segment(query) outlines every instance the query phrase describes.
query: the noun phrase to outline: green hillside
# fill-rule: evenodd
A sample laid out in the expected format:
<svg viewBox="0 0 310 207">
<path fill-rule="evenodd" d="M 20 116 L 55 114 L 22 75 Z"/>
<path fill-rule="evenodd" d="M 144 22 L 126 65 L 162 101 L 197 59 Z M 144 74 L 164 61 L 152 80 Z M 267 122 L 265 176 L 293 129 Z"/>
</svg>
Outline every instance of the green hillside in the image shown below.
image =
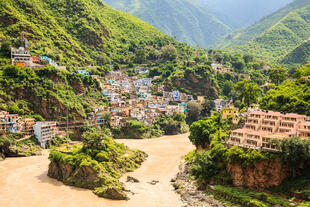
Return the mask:
<svg viewBox="0 0 310 207">
<path fill-rule="evenodd" d="M 294 50 L 301 44 L 310 37 L 310 0 L 305 7 L 291 11 L 283 17 L 278 21 L 274 21 L 277 19 L 272 17 L 277 14 L 275 14 L 259 23 L 257 27 L 253 27 L 251 31 L 240 34 L 235 43 L 236 45 L 230 48 L 229 50 L 235 51 L 243 53 L 250 53 L 254 54 L 258 57 L 268 60 L 272 64 L 283 63 L 282 59 L 284 59 Z M 295 7 L 300 6 L 307 3 L 304 1 L 295 1 Z M 269 24 L 272 26 L 270 26 L 261 33 L 259 34 L 263 27 L 265 28 Z M 305 62 L 308 60 L 297 61 L 295 58 L 294 62 L 298 62 L 300 64 Z M 239 44 L 242 44 L 248 40 L 247 44 L 243 45 L 235 46 Z M 276 15 L 283 14 L 283 9 Z M 232 42 L 225 46 L 231 46 Z M 292 62 L 285 61 L 289 64 Z M 276 22 L 271 25 L 271 21 L 272 22 Z M 242 37 L 247 37 L 243 40 Z M 298 57 L 299 60 L 303 57 Z M 251 37 L 255 37 L 251 39 Z M 296 55 L 296 51 L 294 54 Z"/>
<path fill-rule="evenodd" d="M 215 17 L 207 7 L 189 0 L 150 0 L 146 1 L 140 0 L 103 0 L 112 7 L 132 14 L 151 24 L 162 31 L 171 36 L 176 36 L 177 39 L 195 45 L 199 44 L 201 46 L 208 47 L 212 44 L 221 36 L 230 32 L 231 28 Z"/>
<path fill-rule="evenodd" d="M 136 48 L 147 45 L 159 48 L 173 40 L 161 32 L 150 25 L 128 14 L 114 10 L 99 0 L 72 0 L 68 1 L 64 0 L 51 0 L 47 1 L 37 0 L 2 0 L 0 3 L 0 41 L 17 43 L 18 38 L 22 32 L 26 32 L 31 43 L 30 49 L 33 55 L 47 55 L 53 58 L 61 65 L 80 65 L 99 64 L 110 59 L 120 63 L 126 63 Z"/>
<path fill-rule="evenodd" d="M 242 45 L 246 44 L 251 40 L 255 39 L 261 35 L 266 31 L 275 25 L 283 18 L 292 11 L 302 8 L 310 4 L 310 0 L 295 0 L 295 1 L 281 9 L 268 16 L 265 17 L 258 22 L 248 27 L 235 31 L 230 34 L 227 35 L 220 39 L 219 40 L 216 45 L 217 48 L 226 48 L 238 45 Z"/>
<path fill-rule="evenodd" d="M 299 45 L 292 51 L 284 57 L 281 61 L 282 64 L 291 65 L 298 64 L 296 65 L 305 64 L 310 61 L 309 57 L 310 55 L 310 43 L 307 39 L 306 41 Z"/>
<path fill-rule="evenodd" d="M 67 106 L 71 115 L 71 120 L 83 120 L 98 105 L 104 105 L 108 102 L 103 98 L 97 81 L 90 77 L 77 74 L 78 67 L 87 70 L 90 74 L 104 76 L 110 69 L 110 59 L 114 66 L 115 70 L 125 67 L 132 67 L 141 64 L 147 65 L 151 68 L 157 67 L 160 78 L 158 82 L 172 86 L 177 89 L 195 94 L 217 97 L 217 87 L 213 80 L 209 62 L 203 61 L 198 65 L 193 65 L 195 49 L 184 43 L 179 42 L 161 32 L 152 26 L 128 14 L 114 10 L 100 0 L 74 0 L 70 1 L 60 0 L 6 0 L 0 2 L 0 109 L 24 116 L 36 116 L 40 114 L 42 118 L 59 120 L 65 117 Z M 67 71 L 48 67 L 34 70 L 27 68 L 18 68 L 14 66 L 7 66 L 10 62 L 10 46 L 19 47 L 20 35 L 23 31 L 27 34 L 30 45 L 31 56 L 45 55 L 53 59 L 60 65 L 67 66 Z M 173 85 L 170 81 L 176 74 L 182 74 L 190 67 L 194 70 L 188 72 L 194 80 L 199 79 L 202 84 L 198 87 L 193 87 L 196 83 L 184 85 Z M 200 48 L 199 55 L 205 59 L 206 51 Z M 202 76 L 194 71 L 199 68 L 200 64 L 204 65 L 203 70 L 199 70 Z M 85 67 L 90 65 L 97 67 Z"/>
</svg>

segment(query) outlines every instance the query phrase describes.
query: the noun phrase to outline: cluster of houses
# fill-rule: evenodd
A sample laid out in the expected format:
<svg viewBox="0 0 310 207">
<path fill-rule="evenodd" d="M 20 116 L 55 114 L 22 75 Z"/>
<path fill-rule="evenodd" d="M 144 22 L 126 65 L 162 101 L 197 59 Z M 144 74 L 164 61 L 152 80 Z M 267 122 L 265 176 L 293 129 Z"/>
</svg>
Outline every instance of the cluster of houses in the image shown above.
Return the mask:
<svg viewBox="0 0 310 207">
<path fill-rule="evenodd" d="M 56 122 L 36 122 L 35 119 L 31 118 L 24 118 L 20 117 L 16 114 L 10 114 L 9 112 L 5 111 L 0 111 L 0 135 L 3 135 L 11 133 L 21 133 L 25 135 L 35 135 L 42 147 L 45 147 L 47 141 L 52 139 L 56 136 L 65 136 L 63 132 L 58 130 L 56 126 Z"/>
<path fill-rule="evenodd" d="M 232 71 L 232 70 L 228 68 L 223 66 L 223 65 L 216 61 L 215 61 L 213 62 L 212 62 L 211 66 L 215 73 L 219 73 L 223 74 L 228 73 L 233 76 L 235 76 L 239 75 L 248 80 L 251 80 L 251 76 L 249 74 L 243 73 L 238 73 L 238 74 Z"/>
<path fill-rule="evenodd" d="M 98 123 L 104 122 L 103 115 L 106 112 L 110 112 L 112 116 L 110 126 L 118 126 L 124 124 L 128 120 L 138 120 L 143 122 L 147 125 L 151 125 L 154 121 L 163 116 L 170 116 L 179 113 L 186 113 L 187 109 L 187 101 L 193 101 L 193 96 L 177 91 L 168 92 L 164 90 L 163 86 L 155 87 L 152 84 L 152 78 L 144 78 L 140 79 L 137 77 L 130 77 L 125 73 L 121 71 L 113 71 L 103 78 L 96 77 L 101 83 L 102 93 L 110 102 L 110 107 L 101 107 L 97 109 L 93 115 L 93 119 Z M 145 73 L 148 69 L 139 68 L 139 73 Z M 162 95 L 153 95 L 159 92 L 162 92 Z"/>
<path fill-rule="evenodd" d="M 232 145 L 236 145 L 244 148 L 248 148 L 268 150 L 276 150 L 276 146 L 271 143 L 271 139 L 277 139 L 281 140 L 287 137 L 298 137 L 310 140 L 310 117 L 293 113 L 285 113 L 270 111 L 266 111 L 257 109 L 247 114 L 245 126 L 243 128 L 234 130 L 226 144 Z"/>
</svg>

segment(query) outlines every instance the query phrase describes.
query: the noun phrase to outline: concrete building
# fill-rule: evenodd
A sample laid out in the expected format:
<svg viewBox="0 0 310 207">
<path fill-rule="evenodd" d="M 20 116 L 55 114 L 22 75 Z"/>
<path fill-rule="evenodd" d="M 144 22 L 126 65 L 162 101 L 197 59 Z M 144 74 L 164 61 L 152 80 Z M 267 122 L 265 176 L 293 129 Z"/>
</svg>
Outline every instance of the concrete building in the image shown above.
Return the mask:
<svg viewBox="0 0 310 207">
<path fill-rule="evenodd" d="M 236 145 L 247 148 L 274 150 L 276 147 L 270 144 L 270 140 L 275 139 L 282 139 L 288 137 L 295 137 L 297 136 L 301 138 L 310 140 L 310 126 L 309 117 L 302 115 L 291 113 L 283 113 L 270 111 L 266 111 L 256 110 L 257 111 L 250 112 L 246 120 L 244 128 L 235 130 L 232 133 L 226 144 Z"/>
<path fill-rule="evenodd" d="M 223 119 L 225 120 L 229 118 L 229 117 L 233 117 L 233 118 L 239 113 L 239 109 L 234 107 L 233 105 L 229 106 L 231 107 L 223 108 L 221 112 L 222 118 Z"/>
<path fill-rule="evenodd" d="M 45 147 L 48 140 L 50 140 L 54 138 L 56 134 L 57 130 L 56 126 L 56 122 L 38 122 L 33 126 L 34 132 L 34 133 L 36 137 L 40 143 L 42 147 Z"/>
<path fill-rule="evenodd" d="M 27 66 L 27 67 L 31 66 L 31 57 L 30 53 L 28 49 L 28 42 L 26 37 L 25 34 L 22 34 L 21 37 L 21 44 L 19 48 L 17 49 L 16 49 L 12 47 L 11 50 L 11 59 L 12 65 L 16 65 L 15 64 L 20 67 L 23 67 Z"/>
<path fill-rule="evenodd" d="M 215 109 L 216 111 L 221 112 L 223 108 L 227 106 L 227 102 L 225 100 L 221 99 L 216 99 L 215 101 L 214 99 Z"/>
</svg>

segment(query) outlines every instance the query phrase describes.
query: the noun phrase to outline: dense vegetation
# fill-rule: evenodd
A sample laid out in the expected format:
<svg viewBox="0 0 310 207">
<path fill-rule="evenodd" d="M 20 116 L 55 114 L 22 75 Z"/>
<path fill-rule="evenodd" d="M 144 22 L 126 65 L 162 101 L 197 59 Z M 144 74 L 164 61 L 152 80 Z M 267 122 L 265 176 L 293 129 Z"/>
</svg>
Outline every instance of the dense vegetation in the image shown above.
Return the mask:
<svg viewBox="0 0 310 207">
<path fill-rule="evenodd" d="M 163 46 L 175 41 L 148 24 L 130 15 L 112 9 L 100 0 L 96 0 L 88 1 L 84 0 L 64 1 L 52 0 L 48 1 L 14 0 L 5 0 L 0 2 L 1 13 L 0 14 L 0 42 L 12 44 L 18 46 L 18 38 L 22 32 L 27 32 L 30 43 L 30 50 L 34 56 L 47 55 L 59 63 L 59 65 L 77 65 L 81 66 L 90 65 L 100 65 L 109 63 L 109 59 L 119 63 L 127 63 L 132 57 L 136 49 L 141 47 L 143 48 L 147 46 L 154 49 L 159 49 Z M 0 54 L 4 55 L 5 51 Z"/>
<path fill-rule="evenodd" d="M 63 181 L 65 184 L 90 189 L 98 196 L 113 199 L 128 199 L 127 195 L 124 192 L 124 185 L 119 180 L 119 179 L 123 173 L 132 171 L 140 166 L 140 165 L 145 159 L 147 155 L 143 152 L 138 150 L 131 150 L 122 144 L 118 144 L 110 137 L 110 133 L 108 130 L 98 131 L 94 129 L 91 129 L 83 134 L 83 145 L 73 147 L 69 153 L 65 153 L 55 150 L 51 151 L 49 158 L 51 162 L 49 166 L 49 170 L 48 175 L 53 178 Z"/>
<path fill-rule="evenodd" d="M 232 187 L 232 179 L 231 175 L 227 170 L 227 164 L 234 165 L 239 165 L 243 168 L 254 167 L 254 163 L 271 160 L 280 159 L 284 165 L 291 170 L 290 178 L 300 180 L 300 177 L 294 178 L 298 175 L 301 175 L 309 170 L 307 162 L 310 158 L 310 141 L 297 138 L 285 138 L 282 142 L 272 141 L 280 151 L 277 153 L 272 153 L 250 149 L 246 150 L 235 146 L 229 148 L 225 145 L 225 141 L 229 134 L 230 127 L 228 121 L 222 121 L 220 115 L 212 116 L 194 123 L 190 128 L 191 133 L 189 138 L 196 146 L 203 150 L 190 152 L 185 158 L 189 165 L 189 173 L 197 179 L 201 189 L 207 186 L 207 191 L 215 195 L 217 199 L 222 199 L 231 203 L 244 206 L 271 206 L 277 204 L 284 206 L 289 206 L 289 201 L 278 196 L 265 193 L 260 193 L 249 190 L 240 190 Z M 303 188 L 306 188 L 309 184 L 303 183 Z M 292 196 L 293 188 L 287 196 Z M 216 184 L 216 186 L 208 186 L 209 183 Z M 287 194 L 282 189 L 282 193 Z M 298 167 L 303 166 L 302 169 Z M 275 188 L 274 191 L 279 188 Z"/>
<path fill-rule="evenodd" d="M 21 134 L 7 134 L 9 135 L 4 135 L 0 136 L 0 158 L 11 157 L 11 156 L 16 157 L 21 157 L 26 156 L 37 155 L 41 152 L 42 148 L 40 146 L 37 139 L 33 136 L 27 139 L 21 140 L 24 136 Z"/>
<path fill-rule="evenodd" d="M 185 120 L 186 116 L 183 114 L 177 114 L 173 116 L 163 117 L 162 117 L 157 120 L 150 126 L 148 126 L 144 123 L 136 120 L 131 120 L 127 121 L 124 125 L 115 127 L 112 127 L 113 136 L 116 138 L 126 138 L 143 139 L 148 138 L 159 137 L 163 135 L 175 135 L 184 133 L 188 132 L 189 127 L 187 125 Z"/>
<path fill-rule="evenodd" d="M 262 99 L 259 105 L 264 109 L 287 112 L 303 114 L 310 115 L 310 87 L 309 89 L 310 81 L 303 81 L 302 77 L 310 75 L 310 65 L 308 64 L 296 70 L 294 74 L 295 79 L 287 80 L 280 85 L 273 89 L 269 90 L 266 94 Z"/>
<path fill-rule="evenodd" d="M 32 116 L 42 121 L 42 117 L 49 119 L 57 119 L 59 120 L 66 116 L 66 108 L 69 107 L 70 119 L 75 120 L 80 120 L 86 118 L 88 113 L 92 111 L 92 107 L 97 104 L 106 104 L 101 100 L 104 100 L 100 92 L 99 83 L 93 78 L 75 73 L 71 73 L 67 71 L 59 70 L 52 67 L 48 67 L 36 70 L 33 70 L 29 68 L 21 68 L 14 66 L 6 66 L 0 68 L 0 109 L 24 116 Z"/>
<path fill-rule="evenodd" d="M 244 45 L 236 47 L 233 49 L 241 52 L 246 52 L 255 53 L 258 57 L 262 57 L 269 60 L 273 64 L 280 62 L 288 55 L 295 50 L 295 48 L 309 38 L 310 34 L 310 28 L 308 27 L 310 19 L 309 18 L 310 9 L 309 4 L 309 0 L 297 0 L 271 15 L 266 17 L 257 23 L 245 29 L 226 36 L 226 40 L 219 42 L 221 43 L 217 46 L 221 48 L 239 45 Z M 298 64 L 304 63 L 305 60 L 301 60 Z M 288 64 L 292 64 L 289 61 Z"/>
</svg>

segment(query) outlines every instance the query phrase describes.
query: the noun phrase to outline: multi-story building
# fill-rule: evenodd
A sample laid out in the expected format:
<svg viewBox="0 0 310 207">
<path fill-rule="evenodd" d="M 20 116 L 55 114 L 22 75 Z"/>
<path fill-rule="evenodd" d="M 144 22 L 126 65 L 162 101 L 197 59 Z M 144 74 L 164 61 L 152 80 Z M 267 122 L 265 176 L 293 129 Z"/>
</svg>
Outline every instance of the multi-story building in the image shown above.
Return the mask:
<svg viewBox="0 0 310 207">
<path fill-rule="evenodd" d="M 32 133 L 33 131 L 33 127 L 35 124 L 36 123 L 34 118 L 27 118 L 23 119 L 23 122 L 24 126 L 23 131 L 27 133 Z"/>
<path fill-rule="evenodd" d="M 225 100 L 221 99 L 216 99 L 215 101 L 214 99 L 215 109 L 216 111 L 221 112 L 223 108 L 225 108 L 227 106 L 227 102 Z"/>
<path fill-rule="evenodd" d="M 297 136 L 301 138 L 310 140 L 310 124 L 309 117 L 302 115 L 291 113 L 283 113 L 270 111 L 266 111 L 256 110 L 257 111 L 250 112 L 246 120 L 245 128 L 234 130 L 232 133 L 228 141 L 227 142 L 228 144 L 241 146 L 246 148 L 267 149 L 271 150 L 276 148 L 270 142 L 270 140 L 275 139 L 282 139 L 286 137 L 295 137 Z"/>
<path fill-rule="evenodd" d="M 40 143 L 42 147 L 45 147 L 47 142 L 55 137 L 57 131 L 56 122 L 38 122 L 33 126 L 34 132 L 34 133 L 36 137 Z"/>
</svg>

